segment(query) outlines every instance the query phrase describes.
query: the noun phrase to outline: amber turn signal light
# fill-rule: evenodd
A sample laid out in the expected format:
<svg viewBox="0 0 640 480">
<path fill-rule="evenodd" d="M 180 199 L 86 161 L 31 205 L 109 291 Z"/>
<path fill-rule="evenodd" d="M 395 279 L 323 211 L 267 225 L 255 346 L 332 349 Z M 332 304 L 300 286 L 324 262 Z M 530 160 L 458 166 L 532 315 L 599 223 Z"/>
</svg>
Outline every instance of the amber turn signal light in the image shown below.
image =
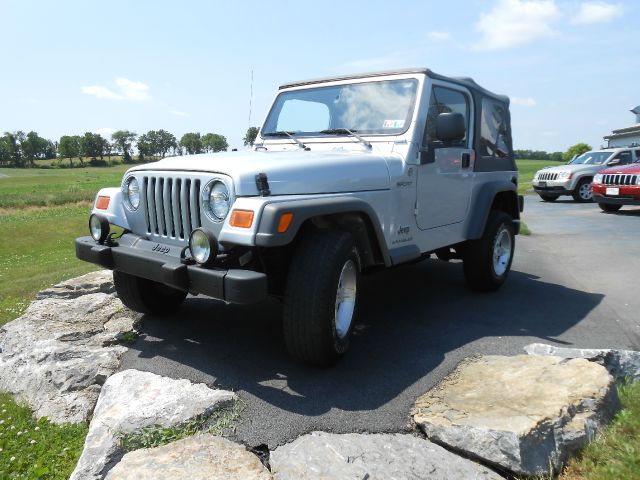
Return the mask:
<svg viewBox="0 0 640 480">
<path fill-rule="evenodd" d="M 293 213 L 289 212 L 288 212 L 281 215 L 277 229 L 278 234 L 279 233 L 285 233 L 288 229 L 293 219 Z"/>
<path fill-rule="evenodd" d="M 242 228 L 251 228 L 254 216 L 254 212 L 247 210 L 233 210 L 230 220 L 230 225 L 235 227 Z"/>
<path fill-rule="evenodd" d="M 106 196 L 99 196 L 96 202 L 95 208 L 98 209 L 103 210 L 107 210 L 110 202 L 110 197 Z"/>
</svg>

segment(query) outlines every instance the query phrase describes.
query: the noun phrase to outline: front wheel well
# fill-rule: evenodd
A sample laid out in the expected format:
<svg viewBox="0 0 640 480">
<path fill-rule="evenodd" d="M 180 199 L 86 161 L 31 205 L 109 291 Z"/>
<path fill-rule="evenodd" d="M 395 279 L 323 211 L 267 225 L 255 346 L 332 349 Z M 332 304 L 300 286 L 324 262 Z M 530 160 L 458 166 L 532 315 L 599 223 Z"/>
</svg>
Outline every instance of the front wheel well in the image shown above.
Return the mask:
<svg viewBox="0 0 640 480">
<path fill-rule="evenodd" d="M 361 259 L 362 267 L 365 268 L 385 263 L 382 252 L 376 233 L 371 220 L 366 213 L 354 211 L 355 212 L 345 212 L 315 216 L 308 219 L 302 224 L 293 242 L 297 242 L 304 235 L 308 234 L 309 230 L 318 229 L 333 229 L 345 231 L 351 233 L 355 241 Z"/>
<path fill-rule="evenodd" d="M 491 210 L 495 210 L 502 211 L 510 215 L 512 219 L 519 219 L 519 212 L 517 192 L 513 191 L 503 191 L 496 194 L 492 203 Z"/>
</svg>

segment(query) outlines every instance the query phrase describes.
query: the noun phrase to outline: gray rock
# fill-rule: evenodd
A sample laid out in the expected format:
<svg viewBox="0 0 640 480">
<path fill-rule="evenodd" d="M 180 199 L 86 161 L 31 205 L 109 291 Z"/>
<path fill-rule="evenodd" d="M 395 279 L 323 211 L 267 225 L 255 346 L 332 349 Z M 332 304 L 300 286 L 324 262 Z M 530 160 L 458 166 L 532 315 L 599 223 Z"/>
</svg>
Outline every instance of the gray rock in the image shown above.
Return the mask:
<svg viewBox="0 0 640 480">
<path fill-rule="evenodd" d="M 414 411 L 414 420 L 431 440 L 471 456 L 523 475 L 549 474 L 551 470 L 558 471 L 569 456 L 589 441 L 604 424 L 611 419 L 620 407 L 613 379 L 602 366 L 583 359 L 564 359 L 552 356 L 536 356 L 520 355 L 515 357 L 490 356 L 478 357 L 463 362 L 441 384 L 418 399 Z"/>
<path fill-rule="evenodd" d="M 140 315 L 126 309 L 114 294 L 110 270 L 88 274 L 62 283 L 42 292 L 21 317 L 0 328 L 0 390 L 10 393 L 30 406 L 37 417 L 45 416 L 57 423 L 86 421 L 93 410 L 102 384 L 118 367 L 120 358 L 127 349 L 117 343 L 123 335 L 136 330 Z"/>
<path fill-rule="evenodd" d="M 156 425 L 164 427 L 177 426 L 198 416 L 206 414 L 227 405 L 236 398 L 234 393 L 222 390 L 213 390 L 202 384 L 193 384 L 187 380 L 176 380 L 137 370 L 126 370 L 110 376 L 102 388 L 92 419 L 82 454 L 70 480 L 101 479 L 115 463 L 119 461 L 123 453 L 119 445 L 119 435 L 138 432 L 147 427 Z"/>
<path fill-rule="evenodd" d="M 531 355 L 551 355 L 566 358 L 583 358 L 603 365 L 616 380 L 620 382 L 628 378 L 635 381 L 640 381 L 640 351 L 608 349 L 588 349 L 564 348 L 538 343 L 528 345 L 524 348 L 527 353 Z"/>
<path fill-rule="evenodd" d="M 333 434 L 321 432 L 315 432 L 303 436 L 288 444 L 277 448 L 271 453 L 270 466 L 276 480 L 349 479 L 357 480 L 368 479 L 411 480 L 426 479 L 498 479 L 502 478 L 494 472 L 471 461 L 458 456 L 431 442 L 410 435 L 394 434 Z"/>
<path fill-rule="evenodd" d="M 139 450 L 128 453 L 121 460 L 106 476 L 106 480 L 269 480 L 273 477 L 256 456 L 249 452 L 242 446 L 223 438 L 209 434 L 205 434 L 183 439 L 161 447 Z"/>
</svg>

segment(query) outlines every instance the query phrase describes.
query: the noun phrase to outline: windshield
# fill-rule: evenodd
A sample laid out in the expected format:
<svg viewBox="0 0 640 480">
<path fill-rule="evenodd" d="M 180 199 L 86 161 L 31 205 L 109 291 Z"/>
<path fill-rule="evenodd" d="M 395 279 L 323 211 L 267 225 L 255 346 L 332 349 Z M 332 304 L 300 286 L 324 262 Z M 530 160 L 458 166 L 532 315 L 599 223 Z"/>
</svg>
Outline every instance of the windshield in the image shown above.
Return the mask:
<svg viewBox="0 0 640 480">
<path fill-rule="evenodd" d="M 602 164 L 611 156 L 612 152 L 586 152 L 573 160 L 568 164 L 587 164 L 598 165 Z"/>
<path fill-rule="evenodd" d="M 361 134 L 374 134 L 395 135 L 403 133 L 409 128 L 414 108 L 418 82 L 414 79 L 403 79 L 312 88 L 281 93 L 277 98 L 268 116 L 262 131 L 262 136 L 274 132 L 289 132 L 297 136 L 312 135 L 318 136 L 340 133 L 348 133 L 340 130 L 347 130 Z"/>
</svg>

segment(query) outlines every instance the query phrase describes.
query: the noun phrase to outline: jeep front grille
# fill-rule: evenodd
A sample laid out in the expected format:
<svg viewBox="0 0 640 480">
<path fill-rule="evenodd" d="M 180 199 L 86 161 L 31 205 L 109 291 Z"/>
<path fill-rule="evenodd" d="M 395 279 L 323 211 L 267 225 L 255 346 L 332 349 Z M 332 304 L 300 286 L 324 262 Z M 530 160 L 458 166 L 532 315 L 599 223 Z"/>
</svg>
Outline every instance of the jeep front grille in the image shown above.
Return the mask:
<svg viewBox="0 0 640 480">
<path fill-rule="evenodd" d="M 201 226 L 200 209 L 200 194 L 201 182 L 197 179 L 154 176 L 143 176 L 142 181 L 142 192 L 145 197 L 147 234 L 158 235 L 183 240 L 189 237 L 192 230 Z"/>
<path fill-rule="evenodd" d="M 618 185 L 622 186 L 629 185 L 636 185 L 638 175 L 622 174 L 607 174 L 603 176 L 602 183 L 606 185 Z"/>
<path fill-rule="evenodd" d="M 540 173 L 538 177 L 538 180 L 546 181 L 547 180 L 556 180 L 558 176 L 558 173 L 557 173 L 543 172 L 545 173 Z"/>
</svg>

